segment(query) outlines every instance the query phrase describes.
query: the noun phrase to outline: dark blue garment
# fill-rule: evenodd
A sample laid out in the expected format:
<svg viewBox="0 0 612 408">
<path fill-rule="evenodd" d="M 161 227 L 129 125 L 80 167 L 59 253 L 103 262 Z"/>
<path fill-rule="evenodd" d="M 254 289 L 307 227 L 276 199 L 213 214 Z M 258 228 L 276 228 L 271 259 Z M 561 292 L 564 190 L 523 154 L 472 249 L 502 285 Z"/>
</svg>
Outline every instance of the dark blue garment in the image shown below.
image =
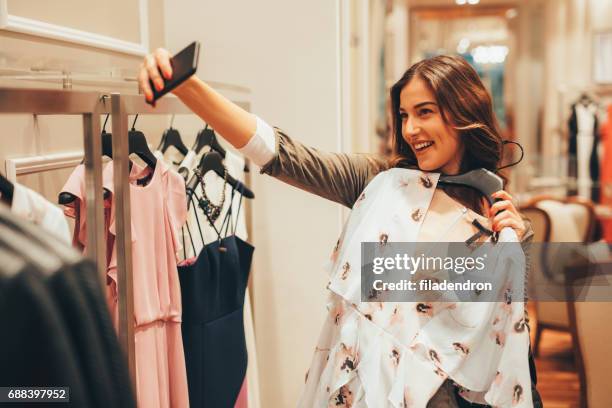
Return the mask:
<svg viewBox="0 0 612 408">
<path fill-rule="evenodd" d="M 244 299 L 254 247 L 233 234 L 207 245 L 201 250 L 195 263 L 191 265 L 178 267 L 182 297 L 182 333 L 184 346 L 190 402 L 190 407 L 223 408 L 233 407 L 245 378 L 247 366 L 247 353 L 243 321 L 243 311 Z"/>
</svg>

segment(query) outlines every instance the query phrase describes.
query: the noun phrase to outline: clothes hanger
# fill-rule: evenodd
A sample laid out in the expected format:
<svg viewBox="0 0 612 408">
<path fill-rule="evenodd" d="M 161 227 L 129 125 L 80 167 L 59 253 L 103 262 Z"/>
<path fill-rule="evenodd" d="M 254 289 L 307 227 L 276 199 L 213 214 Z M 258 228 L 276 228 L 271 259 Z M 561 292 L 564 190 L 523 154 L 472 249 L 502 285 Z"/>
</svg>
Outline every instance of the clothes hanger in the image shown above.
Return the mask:
<svg viewBox="0 0 612 408">
<path fill-rule="evenodd" d="M 150 168 L 154 169 L 157 163 L 157 159 L 150 150 L 144 133 L 135 129 L 135 125 L 138 118 L 138 114 L 137 114 L 132 125 L 132 129 L 128 132 L 129 154 L 135 154 L 143 160 Z"/>
<path fill-rule="evenodd" d="M 593 102 L 592 98 L 588 94 L 587 92 L 582 92 L 579 99 L 579 102 L 585 106 L 586 106 Z"/>
<path fill-rule="evenodd" d="M 490 196 L 495 192 L 503 189 L 503 180 L 496 174 L 484 168 L 480 168 L 458 175 L 441 175 L 438 182 L 438 185 L 458 185 L 472 188 L 478 191 L 484 195 L 490 206 L 495 202 L 501 199 L 494 199 Z"/>
<path fill-rule="evenodd" d="M 226 156 L 226 150 L 221 146 L 216 137 L 215 131 L 206 124 L 206 127 L 198 133 L 194 144 L 193 149 L 198 155 L 204 146 L 210 146 L 211 150 L 217 151 L 224 159 Z M 247 164 L 245 164 L 244 169 L 245 172 L 249 172 L 249 168 Z"/>
<path fill-rule="evenodd" d="M 106 132 L 105 128 L 107 124 L 110 114 L 107 114 L 104 122 L 103 127 L 101 134 L 101 144 L 102 156 L 106 156 L 112 159 L 112 134 Z M 58 198 L 58 203 L 62 205 L 66 205 L 70 204 L 75 201 L 77 197 L 70 193 L 66 192 L 60 192 Z M 110 194 L 109 190 L 104 189 L 104 199 L 108 198 Z M 81 162 L 82 165 L 84 163 L 84 159 Z"/>
<path fill-rule="evenodd" d="M 494 199 L 490 196 L 495 192 L 503 189 L 503 180 L 496 174 L 484 168 L 480 168 L 458 175 L 441 175 L 438 181 L 438 186 L 448 185 L 463 186 L 474 189 L 484 195 L 490 206 L 495 202 L 501 200 L 500 198 Z M 465 241 L 466 245 L 471 246 L 483 235 L 487 235 L 492 236 L 493 242 L 497 242 L 498 234 L 486 228 L 476 218 L 471 222 L 479 230 Z"/>
<path fill-rule="evenodd" d="M 181 136 L 178 130 L 172 127 L 174 120 L 175 115 L 173 115 L 171 121 L 169 128 L 164 131 L 162 138 L 159 145 L 156 149 L 164 153 L 171 146 L 175 147 L 183 156 L 186 156 L 188 152 L 188 149 L 182 140 Z"/>
<path fill-rule="evenodd" d="M 10 206 L 12 204 L 14 191 L 14 187 L 13 183 L 4 176 L 5 175 L 0 174 L 0 192 L 2 200 L 3 201 Z"/>
<path fill-rule="evenodd" d="M 214 171 L 218 176 L 224 178 L 226 171 L 221 154 L 218 152 L 213 150 L 205 154 L 201 159 L 196 169 L 197 173 L 195 171 L 186 186 L 186 190 L 189 196 L 190 196 L 194 193 L 200 178 L 202 178 L 210 171 Z M 226 174 L 227 183 L 246 198 L 252 199 L 255 197 L 253 192 L 240 181 L 235 179 L 228 173 Z"/>
<path fill-rule="evenodd" d="M 224 159 L 227 151 L 220 145 L 216 137 L 214 130 L 206 124 L 205 128 L 197 133 L 196 139 L 194 143 L 193 148 L 196 154 L 199 154 L 202 149 L 206 146 L 210 146 L 211 150 L 217 151 Z"/>
<path fill-rule="evenodd" d="M 438 181 L 438 186 L 449 185 L 456 185 L 470 187 L 480 192 L 487 200 L 491 207 L 496 202 L 504 200 L 500 198 L 493 198 L 491 195 L 496 192 L 503 189 L 503 179 L 499 176 L 489 170 L 482 168 L 478 168 L 459 175 L 441 175 Z M 475 219 L 473 223 L 480 231 L 465 242 L 469 245 L 479 237 L 484 234 L 493 235 L 493 241 L 496 242 L 499 234 L 488 230 Z M 522 147 L 519 143 L 512 141 L 503 141 L 503 145 L 508 144 L 516 144 L 521 150 L 521 156 L 517 161 L 509 165 L 503 166 L 497 169 L 498 171 L 504 168 L 513 166 L 519 163 L 524 158 L 524 151 Z M 505 211 L 501 209 L 498 213 Z"/>
</svg>

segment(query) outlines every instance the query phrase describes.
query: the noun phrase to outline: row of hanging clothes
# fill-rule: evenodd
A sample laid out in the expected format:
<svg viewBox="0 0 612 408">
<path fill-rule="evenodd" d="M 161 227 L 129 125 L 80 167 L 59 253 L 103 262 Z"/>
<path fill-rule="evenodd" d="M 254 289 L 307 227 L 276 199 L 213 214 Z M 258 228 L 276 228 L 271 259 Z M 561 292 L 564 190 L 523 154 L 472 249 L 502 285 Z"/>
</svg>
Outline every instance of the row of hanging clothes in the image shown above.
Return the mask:
<svg viewBox="0 0 612 408">
<path fill-rule="evenodd" d="M 0 175 L 0 193 L 2 200 L 0 207 L 0 324 L 3 330 L 0 340 L 0 385 L 16 387 L 69 387 L 65 395 L 74 407 L 121 407 L 130 408 L 136 406 L 125 358 L 115 334 L 95 264 L 71 248 L 68 222 L 60 209 L 37 193 Z"/>
<path fill-rule="evenodd" d="M 595 203 L 612 206 L 612 103 L 606 104 L 584 91 L 580 96 L 571 106 L 571 111 L 568 123 L 569 140 L 568 151 L 568 177 L 576 182 L 568 190 L 568 196 L 577 195 L 591 200 Z M 604 237 L 608 242 L 612 242 L 612 221 L 605 219 L 602 223 L 604 230 Z"/>
<path fill-rule="evenodd" d="M 259 407 L 259 397 L 254 334 L 247 288 L 250 266 L 254 248 L 247 242 L 245 212 L 241 210 L 243 198 L 251 199 L 255 196 L 244 184 L 245 160 L 221 147 L 209 126 L 197 134 L 194 146 L 190 149 L 185 146 L 177 129 L 171 126 L 164 133 L 157 149 L 151 152 L 144 133 L 135 129 L 136 118 L 128 134 L 130 160 L 129 185 L 131 208 L 131 229 L 136 379 L 136 399 L 140 407 Z M 118 295 L 115 215 L 111 134 L 106 132 L 106 119 L 102 133 L 102 154 L 112 160 L 103 165 L 104 211 L 107 254 L 106 300 L 114 326 L 118 329 Z M 85 185 L 85 170 L 82 164 L 75 168 L 59 194 L 59 201 L 65 208 L 65 214 L 75 220 L 72 244 L 84 252 L 87 248 Z"/>
</svg>

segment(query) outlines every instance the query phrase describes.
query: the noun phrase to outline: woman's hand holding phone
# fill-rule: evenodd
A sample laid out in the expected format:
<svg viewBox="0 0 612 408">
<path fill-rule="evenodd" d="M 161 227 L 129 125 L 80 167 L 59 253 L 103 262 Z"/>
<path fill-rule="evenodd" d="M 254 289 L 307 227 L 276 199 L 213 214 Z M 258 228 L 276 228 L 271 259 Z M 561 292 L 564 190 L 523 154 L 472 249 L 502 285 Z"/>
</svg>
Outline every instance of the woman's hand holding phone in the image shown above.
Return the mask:
<svg viewBox="0 0 612 408">
<path fill-rule="evenodd" d="M 232 102 L 194 75 L 197 68 L 200 47 L 198 43 L 194 42 L 172 57 L 167 50 L 160 48 L 143 58 L 137 77 L 139 85 L 148 103 L 153 105 L 157 99 L 167 92 L 171 92 L 175 95 L 190 109 L 234 147 L 241 148 L 247 144 L 257 129 L 256 117 Z"/>
<path fill-rule="evenodd" d="M 164 86 L 164 79 L 169 80 L 172 78 L 173 70 L 170 62 L 171 56 L 167 49 L 159 48 L 151 54 L 146 55 L 140 67 L 138 77 L 138 81 L 140 88 L 144 92 L 147 102 L 152 103 L 154 98 L 151 83 L 160 92 Z"/>
<path fill-rule="evenodd" d="M 147 55 L 141 65 L 138 77 L 139 84 L 145 95 L 147 102 L 153 104 L 166 93 L 171 92 L 179 87 L 189 80 L 195 73 L 197 69 L 200 48 L 199 44 L 196 40 L 172 57 L 167 50 L 161 48 L 157 49 L 154 53 Z"/>
</svg>

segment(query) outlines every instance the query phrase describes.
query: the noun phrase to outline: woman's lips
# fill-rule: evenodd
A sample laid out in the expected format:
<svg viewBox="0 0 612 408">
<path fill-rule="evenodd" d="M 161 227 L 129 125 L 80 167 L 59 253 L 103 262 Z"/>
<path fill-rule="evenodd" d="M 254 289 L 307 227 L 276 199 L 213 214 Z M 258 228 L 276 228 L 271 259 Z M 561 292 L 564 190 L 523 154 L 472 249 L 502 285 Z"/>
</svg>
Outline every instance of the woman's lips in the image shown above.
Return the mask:
<svg viewBox="0 0 612 408">
<path fill-rule="evenodd" d="M 418 144 L 414 146 L 415 153 L 418 154 L 423 153 L 428 150 L 428 149 L 434 145 L 434 142 L 429 142 L 428 141 L 429 145 L 419 149 L 418 150 L 416 146 L 420 146 L 421 144 L 422 143 L 418 143 Z"/>
</svg>

